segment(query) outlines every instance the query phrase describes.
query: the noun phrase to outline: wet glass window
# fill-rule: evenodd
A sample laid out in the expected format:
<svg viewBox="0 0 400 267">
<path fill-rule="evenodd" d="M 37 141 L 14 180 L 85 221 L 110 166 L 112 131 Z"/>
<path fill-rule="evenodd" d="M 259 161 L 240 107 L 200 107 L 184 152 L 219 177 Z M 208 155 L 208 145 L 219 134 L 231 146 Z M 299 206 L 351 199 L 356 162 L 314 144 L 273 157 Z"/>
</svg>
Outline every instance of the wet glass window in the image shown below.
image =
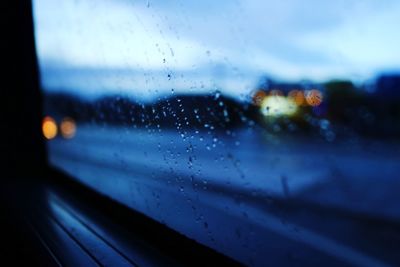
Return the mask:
<svg viewBox="0 0 400 267">
<path fill-rule="evenodd" d="M 46 139 L 50 163 L 81 183 L 173 229 L 246 265 L 259 266 L 296 263 L 306 265 L 325 263 L 370 266 L 399 263 L 396 247 L 400 247 L 399 228 L 394 227 L 400 222 L 400 36 L 399 31 L 400 1 L 272 1 L 252 0 L 222 1 L 34 0 L 35 37 L 44 98 L 43 135 Z"/>
</svg>

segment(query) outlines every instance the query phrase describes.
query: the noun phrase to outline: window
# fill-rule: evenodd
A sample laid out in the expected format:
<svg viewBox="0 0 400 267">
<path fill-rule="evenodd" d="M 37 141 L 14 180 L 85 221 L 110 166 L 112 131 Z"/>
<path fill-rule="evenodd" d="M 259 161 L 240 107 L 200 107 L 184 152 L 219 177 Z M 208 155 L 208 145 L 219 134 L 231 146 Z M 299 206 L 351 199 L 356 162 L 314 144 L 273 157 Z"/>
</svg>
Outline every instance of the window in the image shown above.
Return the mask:
<svg viewBox="0 0 400 267">
<path fill-rule="evenodd" d="M 87 186 L 178 231 L 191 238 L 247 265 L 290 263 L 314 264 L 343 262 L 363 266 L 396 262 L 396 255 L 381 236 L 387 222 L 399 222 L 400 154 L 400 60 L 398 50 L 400 39 L 396 29 L 400 6 L 396 1 L 301 2 L 291 1 L 102 1 L 34 0 L 36 42 L 45 101 L 43 127 L 51 164 Z M 369 219 L 381 223 L 370 226 Z"/>
</svg>

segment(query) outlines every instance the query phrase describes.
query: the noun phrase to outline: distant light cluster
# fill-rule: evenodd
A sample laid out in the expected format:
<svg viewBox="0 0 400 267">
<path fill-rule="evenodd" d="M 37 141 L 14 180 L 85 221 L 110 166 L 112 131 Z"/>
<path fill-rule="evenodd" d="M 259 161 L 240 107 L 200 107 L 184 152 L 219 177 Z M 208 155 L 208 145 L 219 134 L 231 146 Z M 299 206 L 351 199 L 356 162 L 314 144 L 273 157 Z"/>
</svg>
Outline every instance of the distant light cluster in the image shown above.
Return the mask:
<svg viewBox="0 0 400 267">
<path fill-rule="evenodd" d="M 66 139 L 70 139 L 74 137 L 75 136 L 77 127 L 75 122 L 72 118 L 68 117 L 63 118 L 61 121 L 59 126 L 58 126 L 56 121 L 53 117 L 49 116 L 45 116 L 42 122 L 42 133 L 44 137 L 48 140 L 54 139 L 60 133 L 62 137 Z"/>
<path fill-rule="evenodd" d="M 322 104 L 323 100 L 323 94 L 319 89 L 304 90 L 294 89 L 290 91 L 285 95 L 283 91 L 278 89 L 273 89 L 268 91 L 258 90 L 253 94 L 252 99 L 252 103 L 256 106 L 260 107 L 261 113 L 266 116 L 291 116 L 297 113 L 299 107 L 303 106 L 307 106 L 316 107 Z"/>
</svg>

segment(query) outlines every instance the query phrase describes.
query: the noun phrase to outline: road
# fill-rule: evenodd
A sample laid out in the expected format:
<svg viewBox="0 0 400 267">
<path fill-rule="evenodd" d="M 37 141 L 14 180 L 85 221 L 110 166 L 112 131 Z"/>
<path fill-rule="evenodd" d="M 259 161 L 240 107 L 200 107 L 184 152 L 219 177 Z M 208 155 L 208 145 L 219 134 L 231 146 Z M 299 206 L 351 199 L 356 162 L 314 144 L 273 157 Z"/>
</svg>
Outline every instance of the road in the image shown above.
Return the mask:
<svg viewBox="0 0 400 267">
<path fill-rule="evenodd" d="M 79 125 L 76 136 L 71 139 L 58 138 L 49 142 L 48 149 L 51 163 L 85 184 L 110 197 L 149 216 L 190 237 L 237 259 L 245 264 L 263 265 L 263 254 L 267 251 L 275 257 L 273 262 L 279 263 L 284 252 L 293 249 L 299 251 L 301 257 L 309 261 L 308 257 L 318 251 L 325 257 L 329 257 L 355 265 L 374 266 L 386 264 L 361 251 L 365 250 L 380 257 L 380 252 L 373 249 L 374 245 L 358 248 L 356 237 L 351 238 L 339 234 L 336 226 L 332 228 L 317 227 L 317 222 L 324 220 L 317 207 L 332 211 L 328 217 L 334 215 L 331 219 L 351 226 L 363 224 L 366 218 L 399 222 L 400 186 L 400 145 L 361 140 L 354 142 L 329 143 L 316 140 L 277 138 L 272 140 L 252 130 L 238 130 L 228 135 L 210 131 L 181 132 L 172 130 L 136 129 Z M 290 213 L 287 203 L 303 203 L 301 207 Z M 300 210 L 308 210 L 304 207 L 313 207 L 307 216 L 296 214 Z M 357 215 L 356 221 L 348 219 L 346 214 Z M 274 241 L 273 249 L 269 244 L 266 239 Z M 300 244 L 305 245 L 299 250 L 295 249 Z"/>
</svg>

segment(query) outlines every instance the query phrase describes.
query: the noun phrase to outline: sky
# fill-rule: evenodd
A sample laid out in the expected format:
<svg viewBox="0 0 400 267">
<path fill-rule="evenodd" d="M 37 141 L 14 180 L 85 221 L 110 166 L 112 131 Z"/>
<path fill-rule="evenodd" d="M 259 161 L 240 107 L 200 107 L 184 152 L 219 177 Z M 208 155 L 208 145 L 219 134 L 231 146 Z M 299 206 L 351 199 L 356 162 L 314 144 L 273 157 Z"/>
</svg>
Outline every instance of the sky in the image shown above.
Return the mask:
<svg viewBox="0 0 400 267">
<path fill-rule="evenodd" d="M 168 90 L 185 91 L 213 90 L 218 87 L 233 95 L 243 94 L 255 88 L 262 75 L 290 81 L 306 80 L 321 81 L 338 78 L 350 79 L 356 81 L 369 79 L 381 72 L 400 70 L 400 31 L 396 30 L 400 22 L 400 0 L 338 0 L 334 1 L 320 0 L 232 0 L 172 1 L 91 0 L 34 0 L 34 13 L 36 44 L 42 76 L 42 85 L 47 91 L 62 88 L 84 94 L 101 94 L 105 92 L 124 92 L 143 97 L 147 95 Z M 104 70 L 99 73 L 78 70 Z"/>
</svg>

